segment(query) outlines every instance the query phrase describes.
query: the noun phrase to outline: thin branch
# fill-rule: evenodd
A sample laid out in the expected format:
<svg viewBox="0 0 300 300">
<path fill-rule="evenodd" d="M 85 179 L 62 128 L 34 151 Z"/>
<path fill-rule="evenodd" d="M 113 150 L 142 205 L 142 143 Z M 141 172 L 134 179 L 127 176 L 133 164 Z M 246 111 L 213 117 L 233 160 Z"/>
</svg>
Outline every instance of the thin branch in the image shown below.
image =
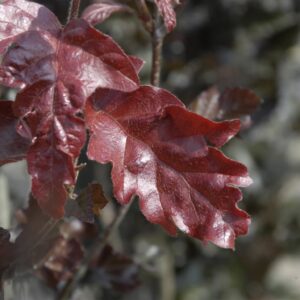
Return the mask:
<svg viewBox="0 0 300 300">
<path fill-rule="evenodd" d="M 146 3 L 145 0 L 135 0 L 136 7 L 140 18 L 143 23 L 144 27 L 149 33 L 151 35 L 152 49 L 152 57 L 151 80 L 151 84 L 154 86 L 159 86 L 160 82 L 161 66 L 161 56 L 164 38 L 166 33 L 164 28 L 161 24 L 161 18 L 157 8 L 155 7 L 154 17 L 152 16 Z"/>
<path fill-rule="evenodd" d="M 85 276 L 90 264 L 94 258 L 99 256 L 108 242 L 112 234 L 119 226 L 128 212 L 133 202 L 133 198 L 130 203 L 125 206 L 122 206 L 119 210 L 116 216 L 110 225 L 106 229 L 102 238 L 103 239 L 96 240 L 92 247 L 90 248 L 77 271 L 70 281 L 66 284 L 62 291 L 57 296 L 56 300 L 66 300 L 70 299 L 74 290 L 78 284 Z"/>
<path fill-rule="evenodd" d="M 153 31 L 154 26 L 153 21 L 153 19 L 146 3 L 145 0 L 135 0 L 135 2 L 137 9 L 139 17 L 143 23 L 144 26 L 147 31 L 151 34 Z"/>
<path fill-rule="evenodd" d="M 80 6 L 81 0 L 70 0 L 70 2 L 68 14 L 67 23 L 68 23 L 73 19 L 74 19 L 78 18 Z"/>
<path fill-rule="evenodd" d="M 162 59 L 161 58 L 163 43 L 163 37 L 155 33 L 158 31 L 154 29 L 154 33 L 152 37 L 152 60 L 151 79 L 151 84 L 154 86 L 159 86 L 160 84 L 161 67 L 161 63 Z"/>
<path fill-rule="evenodd" d="M 154 18 L 152 36 L 152 61 L 151 80 L 151 84 L 154 86 L 159 86 L 160 82 L 161 69 L 162 57 L 162 51 L 163 43 L 165 35 L 164 29 L 160 24 L 160 17 L 157 9 L 156 9 Z"/>
</svg>

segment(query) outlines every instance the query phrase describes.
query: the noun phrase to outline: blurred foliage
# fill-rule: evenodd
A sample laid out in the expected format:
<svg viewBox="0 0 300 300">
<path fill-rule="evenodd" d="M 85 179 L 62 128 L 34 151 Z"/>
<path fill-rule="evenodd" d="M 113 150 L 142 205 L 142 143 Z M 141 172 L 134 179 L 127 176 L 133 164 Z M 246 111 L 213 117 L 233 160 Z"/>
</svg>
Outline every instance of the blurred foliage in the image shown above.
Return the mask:
<svg viewBox="0 0 300 300">
<path fill-rule="evenodd" d="M 300 45 L 299 40 L 300 0 L 186 0 L 178 10 L 178 27 L 165 39 L 162 81 L 161 85 L 175 93 L 187 104 L 193 101 L 206 88 L 216 84 L 222 91 L 227 87 L 238 86 L 252 88 L 265 102 L 254 115 L 253 127 L 242 133 L 241 139 L 234 139 L 226 149 L 228 155 L 245 163 L 249 168 L 255 184 L 246 190 L 242 205 L 252 216 L 251 232 L 238 240 L 235 252 L 203 244 L 179 234 L 177 238 L 168 237 L 160 228 L 148 223 L 138 211 L 137 204 L 133 207 L 113 239 L 114 247 L 132 255 L 142 267 L 142 285 L 129 294 L 115 293 L 103 290 L 101 299 L 182 300 L 296 300 L 300 299 L 300 136 Z M 113 36 L 127 52 L 142 58 L 147 62 L 141 74 L 143 82 L 148 83 L 151 63 L 151 50 L 149 38 L 136 17 L 126 14 L 114 16 L 98 28 Z M 82 184 L 94 175 L 100 180 L 106 182 L 106 194 L 111 193 L 107 167 L 99 168 L 91 164 L 81 177 Z M 38 2 L 46 4 L 64 21 L 68 1 L 56 0 Z M 95 299 L 92 292 L 94 287 L 79 286 L 73 299 Z M 101 216 L 102 222 L 107 224 L 116 210 L 111 202 L 104 210 Z M 40 299 L 33 293 L 28 299 Z M 17 189 L 12 182 L 9 189 Z M 31 277 L 28 285 L 34 286 Z M 25 278 L 21 278 L 23 287 Z M 85 6 L 89 1 L 83 1 Z"/>
</svg>

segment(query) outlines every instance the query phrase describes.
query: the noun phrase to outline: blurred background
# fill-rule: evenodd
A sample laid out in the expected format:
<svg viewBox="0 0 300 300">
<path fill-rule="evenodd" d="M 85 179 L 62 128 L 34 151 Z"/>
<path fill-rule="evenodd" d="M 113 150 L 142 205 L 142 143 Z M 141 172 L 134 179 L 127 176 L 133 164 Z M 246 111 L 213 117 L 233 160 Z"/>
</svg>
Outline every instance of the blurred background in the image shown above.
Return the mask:
<svg viewBox="0 0 300 300">
<path fill-rule="evenodd" d="M 253 125 L 228 144 L 224 150 L 227 155 L 246 164 L 254 181 L 253 185 L 244 190 L 244 199 L 239 205 L 253 216 L 249 235 L 238 239 L 235 251 L 220 249 L 210 244 L 206 245 L 181 234 L 176 238 L 170 237 L 159 227 L 148 223 L 138 210 L 137 201 L 111 240 L 114 247 L 132 257 L 140 266 L 140 286 L 127 294 L 101 288 L 101 284 L 78 287 L 72 300 L 108 299 L 167 300 L 300 300 L 300 103 L 300 0 L 187 0 L 178 9 L 178 26 L 165 40 L 163 51 L 163 66 L 161 86 L 170 90 L 188 105 L 197 99 L 202 91 L 214 85 L 222 89 L 235 86 L 251 88 L 263 99 L 262 105 L 253 116 Z M 146 63 L 141 73 L 142 83 L 148 83 L 151 66 L 151 45 L 149 37 L 137 18 L 127 14 L 120 14 L 112 17 L 98 28 L 112 36 L 129 54 L 141 57 Z M 26 173 L 26 165 L 22 162 L 3 166 L 0 170 L 0 227 L 9 228 L 15 225 L 15 211 L 25 206 L 29 187 L 29 179 Z M 16 292 L 14 300 L 54 299 L 53 292 L 36 278 L 27 274 L 24 278 L 17 278 L 13 284 Z M 100 167 L 90 163 L 81 175 L 79 185 L 84 186 L 94 178 L 102 183 L 108 197 L 112 197 L 108 166 Z M 45 4 L 64 21 L 69 1 L 58 0 L 36 1 Z M 108 225 L 117 208 L 114 200 L 102 212 L 101 221 Z M 15 91 L 1 88 L 2 99 L 14 99 Z M 90 1 L 82 1 L 85 7 Z"/>
</svg>

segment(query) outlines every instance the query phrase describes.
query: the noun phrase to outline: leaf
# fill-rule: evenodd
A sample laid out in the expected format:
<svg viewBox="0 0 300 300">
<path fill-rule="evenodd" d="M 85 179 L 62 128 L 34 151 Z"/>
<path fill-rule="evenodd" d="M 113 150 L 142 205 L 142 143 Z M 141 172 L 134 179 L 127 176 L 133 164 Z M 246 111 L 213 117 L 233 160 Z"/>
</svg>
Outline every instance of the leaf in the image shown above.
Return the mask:
<svg viewBox="0 0 300 300">
<path fill-rule="evenodd" d="M 250 115 L 256 111 L 262 100 L 252 91 L 248 89 L 242 88 L 231 88 L 226 90 L 220 95 L 219 102 L 220 110 L 218 114 L 218 119 L 227 119 L 238 118 L 242 116 Z"/>
<path fill-rule="evenodd" d="M 0 101 L 0 165 L 11 162 L 17 161 L 26 158 L 26 153 L 30 145 L 31 141 L 19 135 L 16 128 L 18 123 L 18 119 L 14 116 L 12 107 L 13 103 L 12 101 Z"/>
<path fill-rule="evenodd" d="M 3 56 L 1 73 L 5 73 L 6 83 L 9 78 L 14 78 L 10 84 L 22 82 L 23 89 L 19 92 L 13 105 L 15 115 L 21 120 L 19 132 L 28 132 L 34 142 L 27 153 L 28 169 L 32 179 L 32 192 L 42 209 L 54 218 L 62 217 L 64 213 L 64 207 L 67 196 L 65 185 L 75 185 L 75 178 L 74 161 L 78 156 L 85 141 L 85 131 L 84 120 L 80 118 L 86 98 L 92 94 L 97 87 L 110 88 L 128 92 L 137 89 L 139 82 L 132 59 L 126 55 L 112 39 L 96 30 L 83 20 L 74 20 L 63 27 L 58 23 L 54 15 L 45 8 L 37 4 L 21 0 L 7 0 L 1 6 L 0 24 L 6 24 L 0 26 L 1 50 L 10 46 Z"/>
<path fill-rule="evenodd" d="M 41 211 L 36 199 L 30 193 L 28 207 L 24 209 L 18 211 L 17 216 L 18 221 L 20 226 L 21 232 L 16 239 L 15 244 L 15 256 L 19 265 L 24 265 L 30 268 L 35 264 L 39 263 L 40 260 L 44 257 L 48 250 L 52 247 L 53 243 L 57 236 L 58 232 L 56 224 L 50 217 Z"/>
<path fill-rule="evenodd" d="M 120 12 L 132 12 L 132 9 L 128 6 L 127 5 L 118 3 L 112 0 L 108 0 L 102 1 L 101 0 L 96 3 L 88 6 L 83 12 L 81 17 L 88 22 L 93 25 L 99 24 L 103 22 L 110 17 L 113 13 Z"/>
<path fill-rule="evenodd" d="M 4 0 L 0 5 L 0 54 L 1 54 L 18 39 L 21 35 L 30 30 L 30 31 L 47 32 L 55 35 L 59 34 L 60 28 L 59 22 L 54 14 L 49 10 L 41 5 L 23 0 Z M 16 88 L 22 86 L 22 82 L 11 76 L 10 71 L 5 68 L 0 68 L 0 83 L 7 86 Z"/>
<path fill-rule="evenodd" d="M 101 163 L 113 162 L 112 175 L 115 196 L 122 205 L 128 203 L 133 195 L 138 195 L 140 199 L 140 207 L 142 212 L 149 221 L 162 225 L 170 234 L 175 234 L 177 228 L 192 236 L 204 241 L 210 241 L 221 247 L 233 248 L 235 239 L 238 235 L 246 234 L 250 220 L 248 214 L 237 208 L 236 204 L 243 198 L 238 186 L 248 186 L 251 182 L 246 167 L 239 163 L 224 156 L 218 149 L 239 131 L 239 121 L 235 120 L 219 123 L 213 122 L 185 109 L 184 105 L 173 95 L 162 89 L 146 86 L 142 86 L 139 90 L 127 94 L 109 90 L 100 90 L 87 102 L 86 111 L 86 121 L 91 134 L 88 150 L 88 157 Z"/>
<path fill-rule="evenodd" d="M 129 56 L 129 57 L 134 68 L 137 73 L 139 73 L 143 67 L 145 63 L 146 62 L 141 59 L 137 57 L 133 56 Z"/>
<path fill-rule="evenodd" d="M 83 222 L 94 223 L 94 215 L 99 216 L 101 210 L 105 207 L 108 202 L 107 198 L 105 196 L 101 185 L 97 183 L 91 183 L 84 189 L 83 189 L 75 200 L 68 200 L 66 208 L 66 216 L 74 216 Z"/>
<path fill-rule="evenodd" d="M 191 110 L 199 114 L 212 120 L 218 121 L 239 118 L 241 122 L 241 131 L 249 128 L 252 124 L 251 116 L 258 108 L 262 100 L 252 91 L 248 89 L 242 88 L 228 88 L 222 93 L 215 87 L 213 86 L 200 94 L 196 101 L 192 102 L 190 105 Z"/>
<path fill-rule="evenodd" d="M 139 267 L 131 258 L 120 253 L 115 252 L 111 246 L 107 245 L 103 250 L 101 254 L 94 263 L 91 270 L 89 275 L 94 277 L 96 281 L 106 288 L 113 289 L 124 292 L 129 291 L 135 288 L 139 285 L 138 274 Z"/>
<path fill-rule="evenodd" d="M 0 278 L 5 270 L 10 264 L 12 260 L 13 256 L 13 245 L 10 241 L 10 232 L 0 227 Z"/>
<path fill-rule="evenodd" d="M 220 107 L 219 102 L 220 96 L 220 92 L 217 87 L 213 86 L 208 89 L 202 92 L 197 98 L 197 99 L 190 104 L 190 109 L 200 115 L 211 120 L 217 120 L 219 112 Z"/>
<path fill-rule="evenodd" d="M 197 113 L 203 116 L 213 120 L 222 120 L 238 118 L 245 117 L 254 113 L 257 109 L 261 102 L 260 98 L 252 91 L 248 89 L 242 88 L 228 88 L 222 93 L 215 87 L 211 87 L 211 88 L 201 93 L 199 97 L 191 105 L 191 109 Z"/>
<path fill-rule="evenodd" d="M 50 286 L 57 289 L 62 282 L 66 282 L 71 279 L 79 266 L 82 259 L 83 259 L 84 253 L 83 249 L 79 242 L 74 239 L 68 240 L 60 236 L 54 242 L 45 259 L 43 263 L 37 270 L 38 275 Z"/>
<path fill-rule="evenodd" d="M 164 19 L 165 27 L 166 27 L 168 32 L 169 32 L 173 31 L 176 26 L 176 14 L 173 6 L 174 4 L 174 0 L 154 0 L 154 1 L 157 6 L 158 10 L 160 14 Z"/>
</svg>

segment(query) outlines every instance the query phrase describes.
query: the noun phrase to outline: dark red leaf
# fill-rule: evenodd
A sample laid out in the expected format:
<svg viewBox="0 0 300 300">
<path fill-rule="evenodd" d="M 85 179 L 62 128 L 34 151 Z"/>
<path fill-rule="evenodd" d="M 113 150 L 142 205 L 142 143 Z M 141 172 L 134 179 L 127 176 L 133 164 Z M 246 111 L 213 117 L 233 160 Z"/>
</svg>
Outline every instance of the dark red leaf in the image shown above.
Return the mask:
<svg viewBox="0 0 300 300">
<path fill-rule="evenodd" d="M 66 207 L 66 216 L 75 216 L 80 220 L 84 222 L 90 223 L 94 223 L 94 215 L 99 216 L 101 210 L 105 207 L 108 202 L 107 198 L 105 196 L 101 185 L 97 183 L 91 183 L 85 189 L 81 191 L 77 198 L 74 200 L 68 200 Z"/>
<path fill-rule="evenodd" d="M 176 14 L 174 8 L 174 0 L 154 0 L 162 17 L 164 18 L 164 22 L 168 32 L 171 32 L 176 26 Z"/>
<path fill-rule="evenodd" d="M 202 116 L 211 120 L 217 120 L 220 106 L 219 103 L 220 96 L 220 92 L 218 88 L 214 86 L 213 86 L 208 89 L 202 92 L 197 98 L 197 99 L 190 104 L 190 109 L 195 112 Z"/>
<path fill-rule="evenodd" d="M 199 114 L 212 120 L 224 120 L 229 119 L 240 118 L 242 123 L 242 128 L 247 128 L 249 124 L 250 115 L 254 113 L 257 109 L 261 103 L 261 99 L 252 91 L 248 89 L 242 88 L 228 88 L 222 93 L 215 87 L 211 87 L 211 88 L 201 93 L 197 100 L 193 102 L 190 106 L 192 110 Z"/>
<path fill-rule="evenodd" d="M 27 156 L 29 173 L 32 177 L 32 192 L 45 212 L 56 218 L 63 216 L 67 195 L 65 185 L 74 185 L 75 181 L 74 161 L 78 156 L 85 141 L 85 130 L 84 121 L 77 116 L 82 115 L 82 109 L 86 98 L 92 94 L 99 87 L 110 88 L 123 91 L 134 91 L 138 86 L 139 82 L 136 70 L 140 67 L 140 63 L 128 57 L 111 38 L 99 32 L 82 19 L 74 20 L 62 28 L 52 13 L 45 8 L 37 4 L 21 0 L 7 0 L 0 7 L 3 12 L 0 16 L 0 46 L 2 51 L 11 46 L 3 56 L 1 73 L 4 82 L 10 81 L 11 86 L 21 82 L 24 88 L 17 96 L 14 106 L 14 113 L 21 121 L 18 131 L 32 139 L 33 143 L 28 152 Z"/>
<path fill-rule="evenodd" d="M 41 32 L 45 32 L 56 35 L 60 33 L 60 24 L 55 15 L 48 9 L 36 3 L 23 0 L 4 0 L 0 5 L 0 54 L 1 54 L 24 33 L 30 30 Z M 5 68 L 0 68 L 0 83 L 10 87 L 22 87 L 22 81 L 19 81 L 18 78 L 11 76 L 11 72 Z"/>
<path fill-rule="evenodd" d="M 239 120 L 216 123 L 186 110 L 182 103 L 173 95 L 161 89 L 145 86 L 134 92 L 126 94 L 109 90 L 100 90 L 88 101 L 86 109 L 86 121 L 91 132 L 88 154 L 90 158 L 101 163 L 113 162 L 112 177 L 114 185 L 114 194 L 121 204 L 127 204 L 135 193 L 140 197 L 140 208 L 148 220 L 161 225 L 172 234 L 176 234 L 176 227 L 190 235 L 205 241 L 210 241 L 222 247 L 233 248 L 236 236 L 247 233 L 249 222 L 249 216 L 235 205 L 243 198 L 238 186 L 248 186 L 251 182 L 246 167 L 224 156 L 217 148 L 223 145 L 239 131 Z"/>
<path fill-rule="evenodd" d="M 96 3 L 89 6 L 84 10 L 81 17 L 93 25 L 99 24 L 103 22 L 110 17 L 113 13 L 120 12 L 132 12 L 132 9 L 128 6 L 124 4 L 121 4 L 115 1 L 111 0 L 101 0 Z"/>
<path fill-rule="evenodd" d="M 6 230 L 0 227 L 0 277 L 5 269 L 9 266 L 12 260 L 13 256 L 13 245 L 10 241 L 10 233 Z M 1 286 L 1 282 L 0 284 Z"/>
<path fill-rule="evenodd" d="M 66 282 L 71 279 L 79 266 L 84 254 L 83 250 L 79 242 L 74 239 L 68 240 L 62 237 L 58 237 L 54 242 L 52 247 L 48 253 L 42 265 L 37 269 L 37 273 L 46 281 L 48 285 L 56 289 L 61 282 Z"/>
<path fill-rule="evenodd" d="M 111 246 L 107 245 L 92 266 L 93 268 L 92 275 L 95 275 L 95 279 L 99 283 L 106 288 L 110 288 L 124 292 L 129 291 L 135 288 L 139 285 L 138 274 L 139 268 L 137 264 L 129 257 L 123 254 L 115 252 Z"/>
<path fill-rule="evenodd" d="M 16 257 L 18 260 L 18 264 L 25 265 L 30 268 L 46 255 L 44 254 L 52 247 L 53 241 L 57 236 L 58 231 L 53 220 L 47 215 L 42 212 L 35 198 L 30 194 L 29 200 L 28 207 L 22 210 L 19 210 L 17 214 L 17 218 L 20 224 L 21 232 L 18 236 L 15 242 L 16 253 Z"/>
<path fill-rule="evenodd" d="M 14 116 L 12 107 L 13 103 L 12 101 L 0 101 L 0 165 L 11 162 L 17 161 L 26 158 L 26 153 L 30 145 L 31 141 L 19 135 L 17 131 L 16 127 L 18 123 L 18 119 Z"/>
<path fill-rule="evenodd" d="M 242 88 L 228 88 L 220 95 L 219 102 L 220 109 L 218 115 L 218 119 L 229 119 L 238 118 L 242 116 L 250 115 L 256 111 L 262 100 L 252 91 L 248 89 Z"/>
<path fill-rule="evenodd" d="M 146 62 L 141 59 L 137 57 L 133 56 L 129 56 L 130 59 L 137 73 L 139 73 L 141 70 L 145 63 Z"/>
</svg>

